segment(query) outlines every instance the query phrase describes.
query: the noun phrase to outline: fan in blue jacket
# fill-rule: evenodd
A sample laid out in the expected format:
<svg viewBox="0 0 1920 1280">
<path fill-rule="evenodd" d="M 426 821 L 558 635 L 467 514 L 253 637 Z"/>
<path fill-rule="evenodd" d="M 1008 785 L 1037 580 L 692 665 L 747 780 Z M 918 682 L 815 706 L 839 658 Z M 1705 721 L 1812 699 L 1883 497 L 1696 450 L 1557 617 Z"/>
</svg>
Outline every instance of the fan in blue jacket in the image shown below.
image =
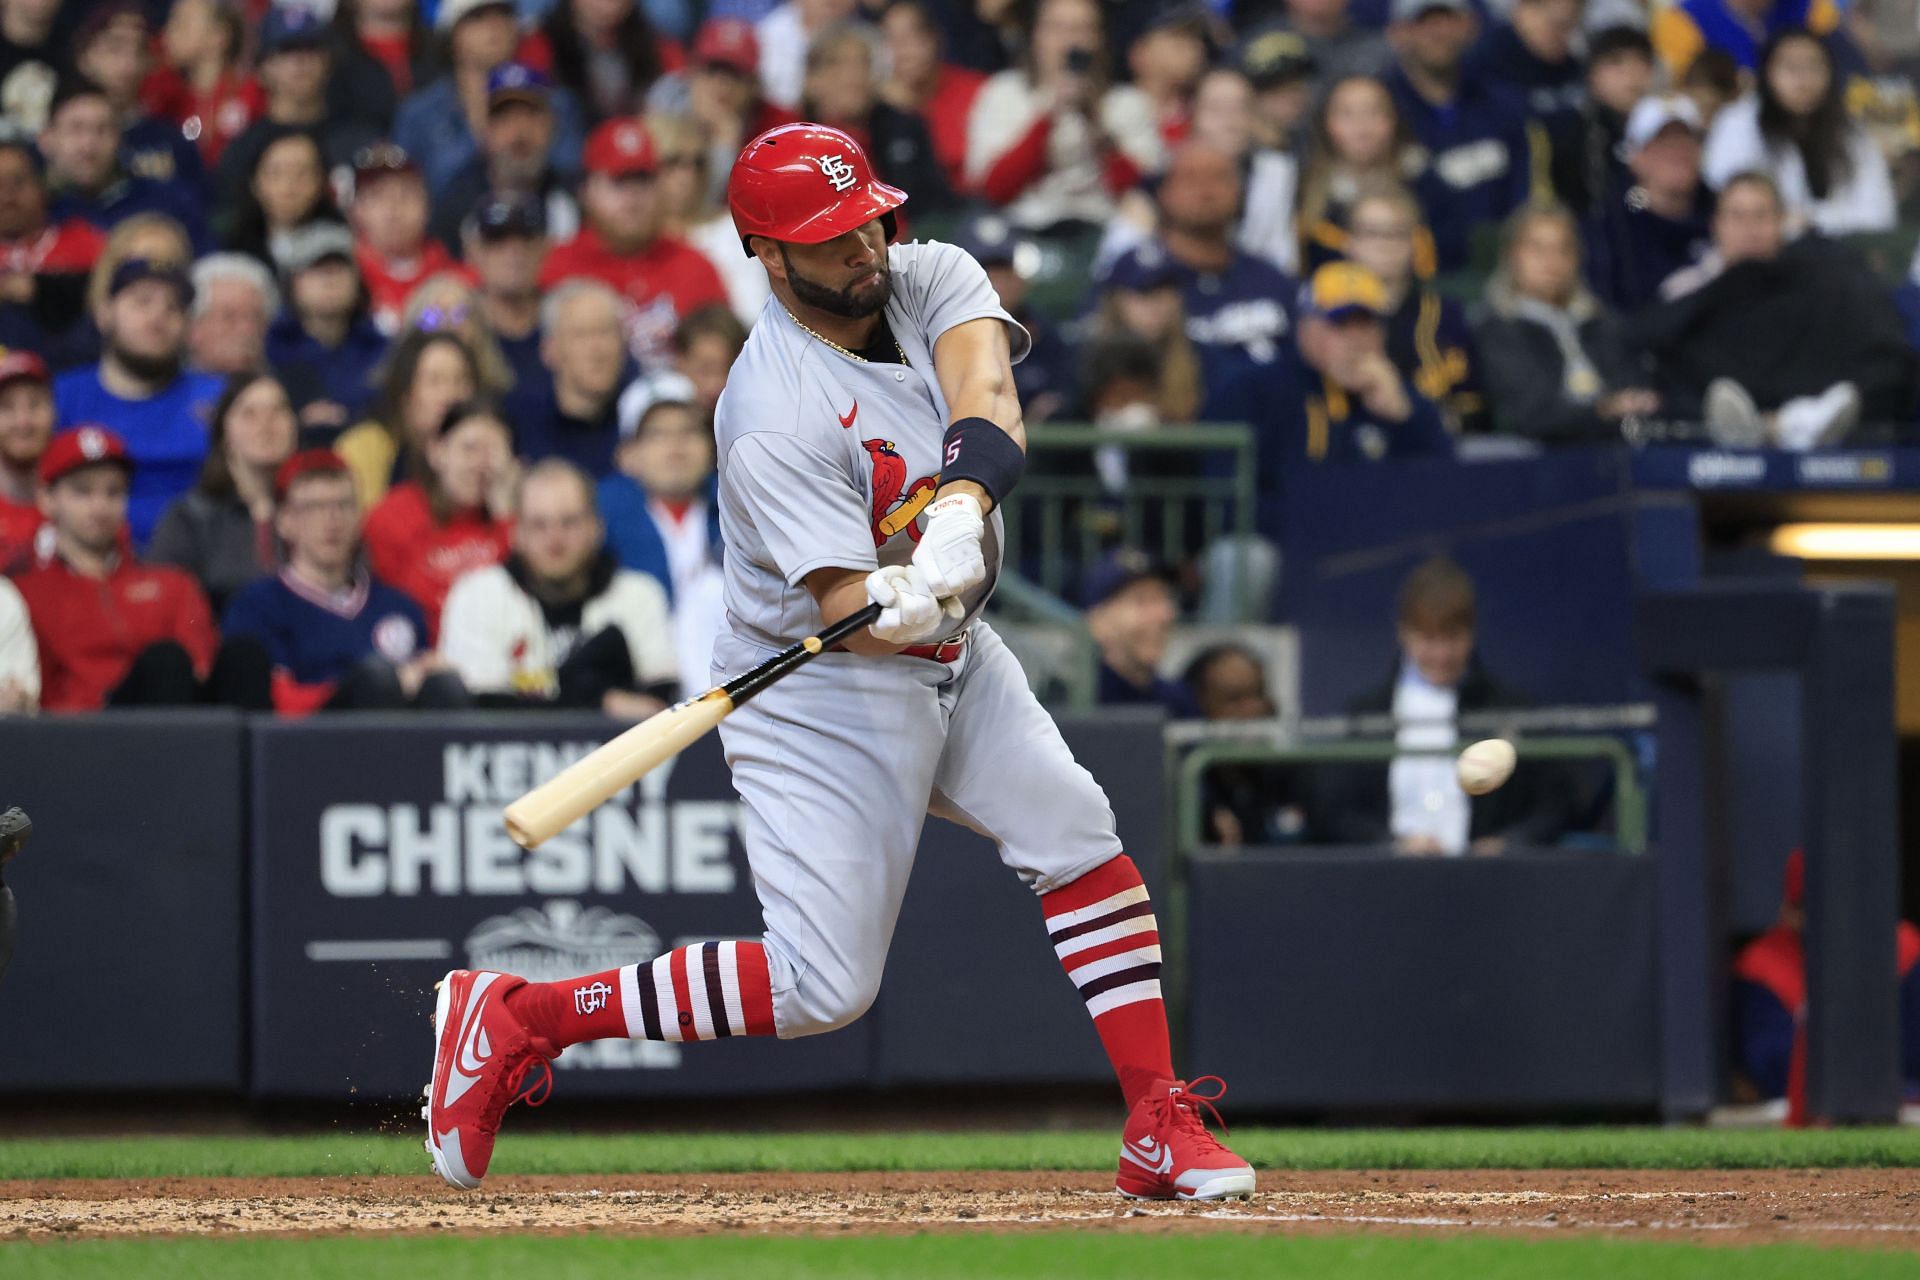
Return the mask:
<svg viewBox="0 0 1920 1280">
<path fill-rule="evenodd" d="M 597 495 L 609 549 L 623 567 L 653 575 L 665 588 L 676 609 L 689 586 L 719 561 L 722 549 L 717 500 L 717 480 L 711 427 L 697 405 L 694 384 L 679 374 L 661 374 L 635 382 L 621 397 L 617 412 L 622 438 L 615 456 L 616 473 L 601 481 Z"/>
<path fill-rule="evenodd" d="M 1285 486 L 1307 469 L 1323 464 L 1363 464 L 1407 458 L 1451 456 L 1453 443 L 1436 406 L 1410 385 L 1386 355 L 1387 299 L 1379 279 L 1355 263 L 1337 262 L 1321 267 L 1301 291 L 1297 346 L 1289 359 L 1281 360 L 1267 389 L 1268 406 L 1258 439 L 1262 502 L 1260 528 L 1273 537 L 1282 534 Z"/>
</svg>

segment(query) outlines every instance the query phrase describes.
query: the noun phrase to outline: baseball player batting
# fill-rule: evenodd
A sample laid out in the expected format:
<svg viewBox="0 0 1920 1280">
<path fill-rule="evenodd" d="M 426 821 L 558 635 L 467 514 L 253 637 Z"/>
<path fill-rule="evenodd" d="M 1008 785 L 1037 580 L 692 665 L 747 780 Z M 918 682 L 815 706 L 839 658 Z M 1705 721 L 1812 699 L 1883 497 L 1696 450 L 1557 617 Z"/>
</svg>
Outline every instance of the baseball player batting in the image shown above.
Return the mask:
<svg viewBox="0 0 1920 1280">
<path fill-rule="evenodd" d="M 993 839 L 1004 862 L 1038 895 L 1050 942 L 1085 1001 L 1128 1103 L 1116 1188 L 1127 1197 L 1205 1199 L 1251 1194 L 1254 1171 L 1209 1133 L 1200 1110 L 1225 1092 L 1196 1093 L 1174 1074 L 1159 979 L 1162 952 L 1149 894 L 1118 839 L 1110 804 L 1031 693 L 1017 660 L 980 616 L 1002 563 L 1001 503 L 1022 475 L 1025 431 L 1010 369 L 1031 340 L 999 303 L 983 269 L 959 248 L 939 243 L 892 244 L 904 192 L 875 180 L 863 149 L 845 132 L 804 122 L 769 130 L 745 146 L 729 175 L 729 207 L 746 252 L 764 265 L 773 288 L 715 410 L 727 625 L 716 642 L 713 678 L 721 683 L 871 603 L 882 607 L 871 626 L 763 691 L 719 726 L 724 752 L 743 805 L 742 834 L 766 926 L 759 940 L 698 943 L 638 964 L 549 984 L 496 972 L 453 970 L 438 988 L 434 1071 L 424 1110 L 434 1167 L 454 1187 L 479 1186 L 508 1105 L 545 1100 L 552 1058 L 573 1043 L 609 1037 L 683 1042 L 744 1035 L 796 1037 L 832 1031 L 858 1019 L 874 1000 L 926 814 L 957 822 Z"/>
</svg>

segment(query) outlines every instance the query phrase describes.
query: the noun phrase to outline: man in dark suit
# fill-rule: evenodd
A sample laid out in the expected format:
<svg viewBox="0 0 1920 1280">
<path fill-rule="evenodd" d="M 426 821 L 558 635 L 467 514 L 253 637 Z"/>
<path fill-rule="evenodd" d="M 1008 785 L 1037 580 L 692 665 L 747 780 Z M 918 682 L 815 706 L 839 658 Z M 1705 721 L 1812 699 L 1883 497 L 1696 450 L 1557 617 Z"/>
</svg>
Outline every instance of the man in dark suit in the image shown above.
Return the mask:
<svg viewBox="0 0 1920 1280">
<path fill-rule="evenodd" d="M 1438 556 L 1418 566 L 1402 585 L 1398 613 L 1399 656 L 1391 679 L 1354 699 L 1347 709 L 1351 715 L 1392 714 L 1398 725 L 1397 744 L 1411 752 L 1380 766 L 1331 765 L 1315 770 L 1309 814 L 1310 843 L 1391 844 L 1400 854 L 1429 856 L 1498 855 L 1516 846 L 1552 846 L 1567 824 L 1571 798 L 1562 773 L 1548 765 L 1522 765 L 1505 785 L 1484 796 L 1467 797 L 1455 777 L 1456 718 L 1463 713 L 1526 706 L 1526 696 L 1493 680 L 1475 654 L 1476 603 L 1473 580 L 1452 560 Z"/>
</svg>

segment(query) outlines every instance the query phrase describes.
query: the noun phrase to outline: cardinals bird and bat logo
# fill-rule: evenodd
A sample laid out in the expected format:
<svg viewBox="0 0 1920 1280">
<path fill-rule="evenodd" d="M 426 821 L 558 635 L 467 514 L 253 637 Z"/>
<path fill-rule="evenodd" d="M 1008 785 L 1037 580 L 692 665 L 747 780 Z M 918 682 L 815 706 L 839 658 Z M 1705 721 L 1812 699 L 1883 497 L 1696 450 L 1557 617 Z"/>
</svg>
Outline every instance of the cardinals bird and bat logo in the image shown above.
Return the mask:
<svg viewBox="0 0 1920 1280">
<path fill-rule="evenodd" d="M 875 548 L 881 547 L 904 529 L 916 544 L 922 537 L 918 517 L 932 500 L 938 485 L 938 475 L 923 476 L 907 482 L 907 463 L 897 451 L 893 441 L 876 438 L 862 441 L 872 464 L 872 512 L 871 523 Z"/>
</svg>

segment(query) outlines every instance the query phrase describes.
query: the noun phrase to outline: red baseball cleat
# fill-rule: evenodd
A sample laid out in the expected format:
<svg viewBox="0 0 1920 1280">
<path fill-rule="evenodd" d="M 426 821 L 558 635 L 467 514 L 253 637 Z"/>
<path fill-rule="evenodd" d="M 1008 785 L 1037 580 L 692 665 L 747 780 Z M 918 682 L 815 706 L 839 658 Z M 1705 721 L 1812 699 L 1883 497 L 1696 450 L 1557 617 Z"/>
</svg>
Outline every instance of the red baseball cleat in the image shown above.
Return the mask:
<svg viewBox="0 0 1920 1280">
<path fill-rule="evenodd" d="M 433 1075 L 421 1114 L 429 1125 L 425 1146 L 436 1170 L 452 1187 L 477 1189 L 488 1168 L 499 1124 L 508 1106 L 525 1099 L 531 1107 L 541 1105 L 553 1088 L 550 1061 L 560 1051 L 550 1040 L 534 1036 L 506 1006 L 502 997 L 526 983 L 524 979 L 492 971 L 454 970 L 439 983 L 435 1017 L 437 1033 Z"/>
<path fill-rule="evenodd" d="M 1251 1167 L 1213 1137 L 1199 1112 L 1203 1106 L 1220 1120 L 1212 1104 L 1224 1097 L 1227 1088 L 1221 1078 L 1208 1075 L 1191 1083 L 1170 1082 L 1164 1091 L 1142 1098 L 1132 1109 L 1124 1132 L 1116 1190 L 1128 1198 L 1198 1200 L 1251 1196 L 1256 1179 Z M 1214 1095 L 1191 1093 L 1192 1086 L 1210 1081 L 1220 1087 Z"/>
</svg>

